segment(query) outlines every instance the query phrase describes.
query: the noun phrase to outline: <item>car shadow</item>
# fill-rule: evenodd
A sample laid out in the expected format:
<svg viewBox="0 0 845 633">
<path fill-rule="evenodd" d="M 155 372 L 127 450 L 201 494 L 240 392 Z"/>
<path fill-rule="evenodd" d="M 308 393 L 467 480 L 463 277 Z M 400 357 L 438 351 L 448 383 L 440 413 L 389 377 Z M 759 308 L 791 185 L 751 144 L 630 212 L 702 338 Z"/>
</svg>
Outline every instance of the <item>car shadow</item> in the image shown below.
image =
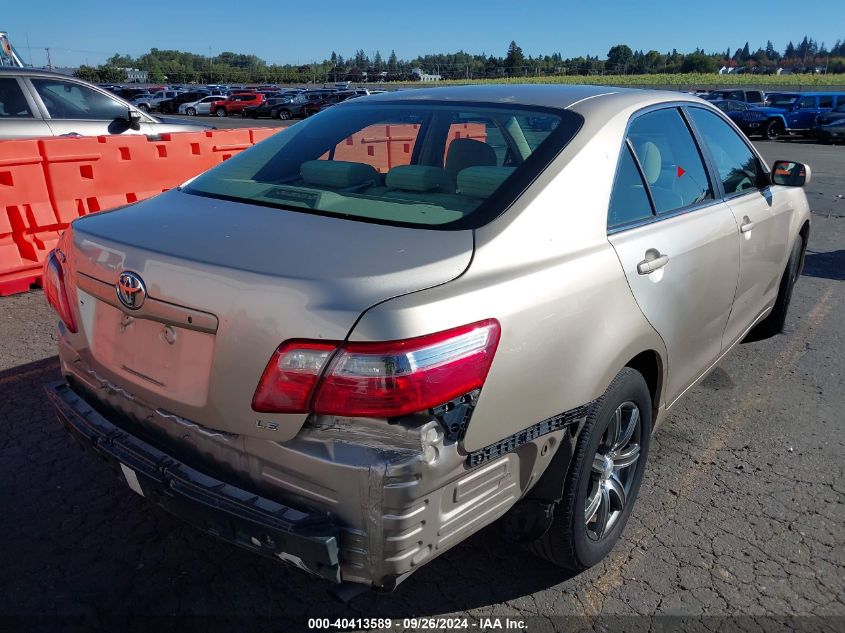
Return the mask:
<svg viewBox="0 0 845 633">
<path fill-rule="evenodd" d="M 808 250 L 805 256 L 804 266 L 802 274 L 804 276 L 841 281 L 845 280 L 845 249 L 841 249 L 836 251 L 826 252 L 816 252 Z"/>
</svg>

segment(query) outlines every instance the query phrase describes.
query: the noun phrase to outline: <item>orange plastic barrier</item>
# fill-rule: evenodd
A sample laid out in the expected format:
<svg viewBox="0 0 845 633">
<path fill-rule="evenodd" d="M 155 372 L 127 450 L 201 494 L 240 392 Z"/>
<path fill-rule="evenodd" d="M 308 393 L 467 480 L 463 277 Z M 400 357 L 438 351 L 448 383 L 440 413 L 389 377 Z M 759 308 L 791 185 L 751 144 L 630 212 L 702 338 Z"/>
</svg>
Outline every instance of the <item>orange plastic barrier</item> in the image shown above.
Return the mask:
<svg viewBox="0 0 845 633">
<path fill-rule="evenodd" d="M 406 124 L 402 125 L 372 125 L 347 138 L 335 147 L 333 159 L 365 163 L 373 166 L 381 173 L 385 173 L 393 167 L 410 163 L 419 128 L 417 124 Z M 486 142 L 486 131 L 484 123 L 468 123 L 466 124 L 454 124 L 450 127 L 446 146 L 444 153 L 444 158 L 452 141 L 461 138 L 468 138 Z M 320 158 L 329 159 L 329 152 Z"/>
<path fill-rule="evenodd" d="M 0 296 L 25 291 L 40 278 L 42 264 L 45 255 L 54 245 L 58 238 L 60 227 L 51 205 L 42 167 L 43 160 L 36 140 L 14 140 L 0 143 Z"/>
<path fill-rule="evenodd" d="M 282 129 L 280 128 L 255 128 L 250 130 L 250 136 L 252 144 L 256 144 L 272 136 Z"/>
<path fill-rule="evenodd" d="M 242 129 L 166 134 L 153 141 L 144 136 L 124 135 L 72 138 L 51 138 L 0 142 L 0 296 L 26 291 L 31 285 L 40 283 L 42 262 L 69 222 L 78 217 L 145 199 L 176 186 L 278 132 L 275 128 Z"/>
<path fill-rule="evenodd" d="M 54 138 L 39 140 L 51 200 L 61 222 L 65 224 L 80 216 L 142 200 L 173 186 L 168 161 L 157 149 L 156 144 L 148 142 L 144 136 L 103 136 L 67 139 Z"/>
</svg>

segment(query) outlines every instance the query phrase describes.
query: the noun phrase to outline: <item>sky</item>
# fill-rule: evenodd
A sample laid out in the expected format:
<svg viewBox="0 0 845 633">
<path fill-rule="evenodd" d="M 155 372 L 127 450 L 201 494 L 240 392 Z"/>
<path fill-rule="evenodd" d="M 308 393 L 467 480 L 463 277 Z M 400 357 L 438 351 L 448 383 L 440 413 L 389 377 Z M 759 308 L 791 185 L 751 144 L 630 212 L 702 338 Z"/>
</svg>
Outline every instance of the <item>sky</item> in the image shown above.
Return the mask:
<svg viewBox="0 0 845 633">
<path fill-rule="evenodd" d="M 634 49 L 689 52 L 700 46 L 708 52 L 739 48 L 748 40 L 753 51 L 770 40 L 781 53 L 790 39 L 797 43 L 806 35 L 831 47 L 838 38 L 845 39 L 845 3 L 841 0 L 768 0 L 764 3 L 667 0 L 582 2 L 499 0 L 474 1 L 434 0 L 410 3 L 398 1 L 368 0 L 285 2 L 198 0 L 194 2 L 147 0 L 140 2 L 41 0 L 17 0 L 6 4 L 0 14 L 0 30 L 7 31 L 13 44 L 26 63 L 46 65 L 45 47 L 50 47 L 53 66 L 99 65 L 116 52 L 138 56 L 151 48 L 183 50 L 205 55 L 228 51 L 254 54 L 270 63 L 304 64 L 328 58 L 333 50 L 347 58 L 362 48 L 372 57 L 377 49 L 386 60 L 393 48 L 401 60 L 425 54 L 462 51 L 504 56 L 512 39 L 529 55 L 560 53 L 566 58 L 589 54 L 604 58 L 611 45 L 623 43 Z"/>
</svg>

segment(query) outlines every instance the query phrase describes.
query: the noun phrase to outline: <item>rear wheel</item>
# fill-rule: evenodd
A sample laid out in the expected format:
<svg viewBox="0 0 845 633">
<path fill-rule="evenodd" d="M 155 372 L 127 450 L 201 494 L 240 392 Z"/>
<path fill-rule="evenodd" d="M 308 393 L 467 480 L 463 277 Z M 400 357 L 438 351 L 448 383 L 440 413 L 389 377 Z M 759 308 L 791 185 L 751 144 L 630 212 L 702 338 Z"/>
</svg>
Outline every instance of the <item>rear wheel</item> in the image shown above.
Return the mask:
<svg viewBox="0 0 845 633">
<path fill-rule="evenodd" d="M 643 376 L 634 369 L 624 368 L 615 378 L 603 396 L 598 400 L 579 435 L 561 501 L 555 506 L 552 524 L 543 536 L 529 546 L 534 553 L 561 567 L 577 573 L 596 564 L 608 554 L 618 539 L 631 513 L 643 476 L 652 427 L 652 406 L 650 394 Z"/>
<path fill-rule="evenodd" d="M 766 139 L 771 140 L 777 140 L 784 132 L 784 128 L 781 122 L 776 120 L 772 120 L 767 123 L 764 129 L 763 135 Z"/>
<path fill-rule="evenodd" d="M 227 112 L 224 108 L 219 108 L 215 111 L 215 115 L 219 117 L 226 117 L 228 113 Z"/>
<path fill-rule="evenodd" d="M 784 328 L 794 286 L 800 272 L 800 264 L 803 247 L 803 239 L 799 236 L 796 240 L 791 252 L 786 268 L 781 279 L 778 293 L 775 304 L 770 314 L 754 328 L 752 335 L 754 339 L 771 337 L 782 332 Z"/>
<path fill-rule="evenodd" d="M 197 113 L 195 108 L 187 108 L 186 110 L 186 114 L 190 116 L 195 116 Z"/>
<path fill-rule="evenodd" d="M 146 104 L 142 104 L 144 103 L 138 105 L 139 109 L 144 110 L 142 111 L 148 112 L 149 110 L 149 106 Z"/>
<path fill-rule="evenodd" d="M 281 120 L 289 120 L 291 117 L 290 111 L 286 110 L 283 109 L 278 112 L 278 118 Z"/>
</svg>

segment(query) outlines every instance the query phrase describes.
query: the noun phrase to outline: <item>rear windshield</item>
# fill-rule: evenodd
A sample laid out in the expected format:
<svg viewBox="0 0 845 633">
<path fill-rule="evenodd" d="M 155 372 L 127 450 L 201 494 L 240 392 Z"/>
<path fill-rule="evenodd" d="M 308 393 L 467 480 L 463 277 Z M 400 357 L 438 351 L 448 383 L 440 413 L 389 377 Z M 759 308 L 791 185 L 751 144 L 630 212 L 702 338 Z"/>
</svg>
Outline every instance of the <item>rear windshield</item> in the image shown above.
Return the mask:
<svg viewBox="0 0 845 633">
<path fill-rule="evenodd" d="M 193 180 L 184 190 L 188 193 L 325 215 L 392 224 L 456 229 L 477 227 L 503 212 L 573 137 L 583 121 L 578 114 L 561 110 L 451 103 L 351 103 L 329 109 L 278 134 Z"/>
</svg>

